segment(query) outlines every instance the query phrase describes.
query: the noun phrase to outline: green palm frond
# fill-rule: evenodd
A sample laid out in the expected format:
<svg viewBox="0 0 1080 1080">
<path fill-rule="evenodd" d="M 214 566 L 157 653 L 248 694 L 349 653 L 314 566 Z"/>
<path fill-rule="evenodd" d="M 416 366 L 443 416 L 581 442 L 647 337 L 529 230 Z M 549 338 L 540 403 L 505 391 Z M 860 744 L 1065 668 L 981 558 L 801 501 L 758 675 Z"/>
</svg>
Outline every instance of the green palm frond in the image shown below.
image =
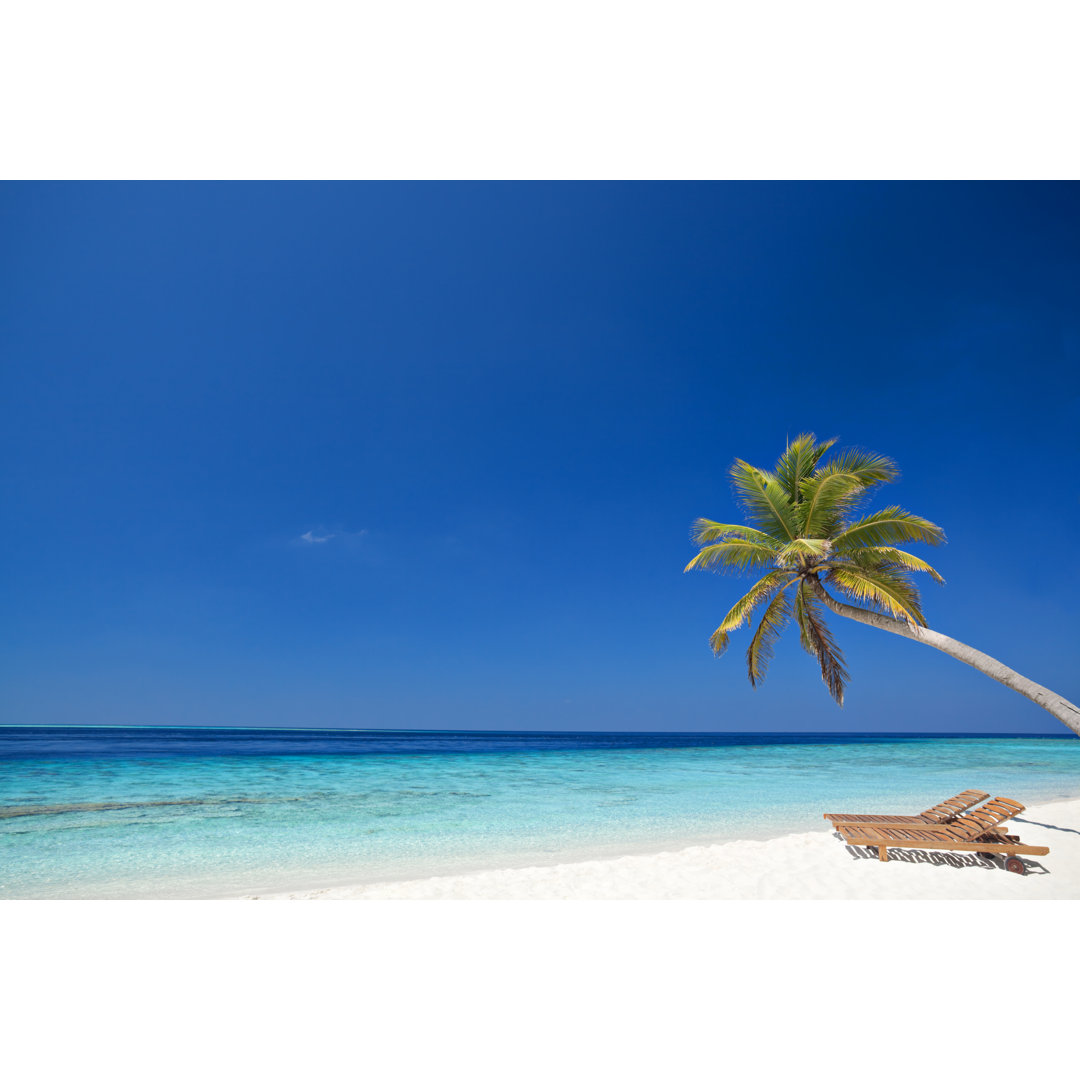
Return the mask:
<svg viewBox="0 0 1080 1080">
<path fill-rule="evenodd" d="M 841 453 L 801 482 L 798 515 L 801 536 L 829 536 L 835 532 L 844 514 L 850 513 L 873 487 L 898 475 L 895 464 L 884 456 L 854 450 Z"/>
<path fill-rule="evenodd" d="M 794 594 L 793 611 L 794 617 L 800 631 L 800 643 L 803 649 L 812 655 L 816 655 L 814 645 L 807 634 L 805 622 L 805 610 L 807 602 L 813 599 L 808 585 L 804 580 Z"/>
<path fill-rule="evenodd" d="M 852 563 L 845 565 L 831 564 L 825 579 L 834 585 L 843 593 L 859 601 L 862 605 L 916 625 L 925 626 L 926 621 L 922 612 L 918 589 L 898 571 L 881 568 L 869 570 Z"/>
<path fill-rule="evenodd" d="M 745 526 L 719 523 L 705 518 L 697 518 L 691 528 L 691 538 L 693 542 L 699 545 L 710 543 L 730 538 L 738 538 L 758 542 L 769 543 L 773 542 L 771 537 L 760 530 Z"/>
<path fill-rule="evenodd" d="M 899 470 L 895 462 L 886 456 L 872 453 L 858 449 L 850 449 L 840 453 L 815 472 L 815 476 L 824 477 L 840 474 L 844 474 L 856 477 L 863 488 L 868 489 L 883 483 L 894 482 L 899 476 Z"/>
<path fill-rule="evenodd" d="M 777 462 L 774 472 L 790 501 L 796 503 L 800 501 L 800 484 L 813 472 L 821 458 L 835 443 L 837 439 L 830 439 L 817 444 L 813 433 L 802 433 L 788 443 L 784 453 Z"/>
<path fill-rule="evenodd" d="M 812 433 L 803 433 L 790 440 L 771 473 L 738 458 L 730 471 L 736 494 L 749 520 L 744 527 L 698 518 L 691 535 L 700 549 L 685 569 L 767 571 L 731 609 L 709 639 L 714 652 L 720 656 L 728 646 L 730 633 L 745 624 L 760 606 L 765 608 L 747 649 L 748 674 L 754 687 L 764 678 L 777 638 L 793 618 L 798 625 L 802 647 L 819 661 L 822 677 L 832 697 L 842 705 L 848 675 L 843 658 L 825 623 L 826 610 L 835 604 L 822 590 L 826 584 L 858 607 L 914 625 L 927 625 L 913 573 L 926 573 L 940 583 L 943 577 L 928 563 L 900 546 L 912 542 L 939 544 L 946 539 L 940 527 L 895 505 L 867 515 L 860 508 L 868 492 L 900 475 L 893 459 L 858 449 L 844 450 L 825 460 L 836 439 L 818 443 Z"/>
<path fill-rule="evenodd" d="M 802 488 L 802 500 L 796 508 L 800 535 L 819 537 L 829 536 L 835 533 L 840 526 L 844 515 L 850 512 L 864 494 L 864 488 L 857 475 L 846 473 L 834 473 L 828 476 L 814 476 L 804 481 Z"/>
<path fill-rule="evenodd" d="M 762 576 L 740 600 L 730 610 L 709 640 L 715 654 L 719 656 L 727 649 L 729 632 L 742 626 L 759 605 L 771 599 L 777 590 L 795 578 L 793 572 L 785 570 L 774 570 Z"/>
<path fill-rule="evenodd" d="M 941 543 L 945 540 L 943 529 L 928 520 L 908 512 L 897 506 L 891 506 L 848 524 L 832 538 L 837 551 L 846 551 L 861 547 L 892 545 L 901 542 L 919 541 L 934 545 Z"/>
<path fill-rule="evenodd" d="M 777 546 L 771 543 L 765 544 L 739 539 L 732 539 L 703 547 L 690 561 L 684 569 L 684 572 L 697 568 L 720 571 L 728 569 L 733 570 L 743 570 L 775 566 L 777 557 Z"/>
<path fill-rule="evenodd" d="M 944 584 L 944 578 L 928 563 L 914 555 L 897 548 L 889 546 L 871 546 L 873 547 L 858 548 L 844 553 L 844 558 L 852 561 L 862 567 L 871 569 L 880 568 L 923 572 L 928 573 L 938 584 Z"/>
<path fill-rule="evenodd" d="M 782 566 L 804 565 L 809 557 L 819 561 L 827 557 L 831 549 L 831 542 L 827 540 L 799 537 L 787 544 L 774 548 L 774 558 L 777 565 Z"/>
<path fill-rule="evenodd" d="M 786 591 L 792 582 L 780 588 L 765 610 L 749 645 L 746 656 L 749 678 L 752 686 L 756 687 L 765 677 L 769 663 L 772 659 L 775 643 L 790 620 L 792 612 L 791 600 Z"/>
<path fill-rule="evenodd" d="M 839 705 L 843 706 L 844 692 L 849 678 L 842 652 L 836 644 L 823 618 L 820 604 L 812 594 L 806 582 L 800 584 L 795 596 L 794 611 L 796 620 L 800 628 L 800 640 L 804 649 L 818 659 L 823 680 L 830 694 Z"/>
<path fill-rule="evenodd" d="M 741 460 L 737 460 L 730 473 L 740 501 L 755 524 L 773 539 L 784 542 L 794 539 L 798 533 L 793 505 L 776 477 Z"/>
</svg>

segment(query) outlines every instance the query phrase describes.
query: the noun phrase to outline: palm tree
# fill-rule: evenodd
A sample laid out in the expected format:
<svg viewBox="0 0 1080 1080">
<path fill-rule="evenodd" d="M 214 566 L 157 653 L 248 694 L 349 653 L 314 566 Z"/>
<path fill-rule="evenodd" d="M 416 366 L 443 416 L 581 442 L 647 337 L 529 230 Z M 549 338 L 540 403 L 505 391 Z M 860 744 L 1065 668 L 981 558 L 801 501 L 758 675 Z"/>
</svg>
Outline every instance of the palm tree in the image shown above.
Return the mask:
<svg viewBox="0 0 1080 1080">
<path fill-rule="evenodd" d="M 869 491 L 898 477 L 897 465 L 887 457 L 849 448 L 823 461 L 836 439 L 818 443 L 813 434 L 802 434 L 790 442 L 771 473 L 737 459 L 729 474 L 751 525 L 729 525 L 702 518 L 693 523 L 692 539 L 701 548 L 684 569 L 765 572 L 732 608 L 709 639 L 717 657 L 727 649 L 730 632 L 742 626 L 759 607 L 765 607 L 746 653 L 750 683 L 755 687 L 764 679 L 776 640 L 793 618 L 798 625 L 802 647 L 817 659 L 829 693 L 842 706 L 848 676 L 843 657 L 824 619 L 824 610 L 937 648 L 1031 699 L 1080 735 L 1080 709 L 1056 693 L 1028 679 L 988 655 L 928 628 L 912 573 L 922 572 L 943 584 L 943 579 L 928 563 L 895 545 L 916 541 L 936 545 L 945 540 L 942 528 L 895 505 L 856 517 Z M 838 599 L 829 589 L 856 603 Z"/>
</svg>

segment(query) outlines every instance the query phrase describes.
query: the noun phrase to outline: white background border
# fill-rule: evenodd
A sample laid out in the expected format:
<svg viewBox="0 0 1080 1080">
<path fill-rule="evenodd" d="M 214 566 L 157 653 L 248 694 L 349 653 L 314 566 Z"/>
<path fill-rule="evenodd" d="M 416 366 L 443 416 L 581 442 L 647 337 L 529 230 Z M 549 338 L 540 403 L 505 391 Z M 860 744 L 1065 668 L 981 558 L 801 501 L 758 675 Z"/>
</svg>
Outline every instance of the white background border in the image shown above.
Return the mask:
<svg viewBox="0 0 1080 1080">
<path fill-rule="evenodd" d="M 1076 1059 L 1073 980 L 1078 953 L 1073 902 L 541 902 L 11 902 L 0 905 L 0 940 L 5 961 L 0 1001 L 6 1074 L 38 1080 L 75 1076 L 168 1080 L 179 1078 L 364 1076 L 505 1078 L 732 1077 L 922 1078 L 990 1071 L 996 1075 L 1043 1074 Z"/>
<path fill-rule="evenodd" d="M 392 3 L 252 0 L 94 0 L 37 0 L 7 7 L 0 34 L 0 175 L 9 178 L 621 179 L 1072 178 L 1077 174 L 1075 4 L 1031 0 L 1022 5 L 994 0 L 843 0 L 730 2 L 611 0 L 396 0 Z"/>
</svg>

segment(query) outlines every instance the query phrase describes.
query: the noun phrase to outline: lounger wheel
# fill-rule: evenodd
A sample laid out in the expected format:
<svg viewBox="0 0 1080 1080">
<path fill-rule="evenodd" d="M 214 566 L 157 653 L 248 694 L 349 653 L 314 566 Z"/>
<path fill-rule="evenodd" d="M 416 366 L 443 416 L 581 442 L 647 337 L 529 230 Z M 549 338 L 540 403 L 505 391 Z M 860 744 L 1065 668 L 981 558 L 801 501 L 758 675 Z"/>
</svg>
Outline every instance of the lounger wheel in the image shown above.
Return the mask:
<svg viewBox="0 0 1080 1080">
<path fill-rule="evenodd" d="M 1007 871 L 1023 875 L 1027 873 L 1026 867 L 1022 860 L 1016 856 L 1011 856 L 1005 859 L 1004 867 Z"/>
</svg>

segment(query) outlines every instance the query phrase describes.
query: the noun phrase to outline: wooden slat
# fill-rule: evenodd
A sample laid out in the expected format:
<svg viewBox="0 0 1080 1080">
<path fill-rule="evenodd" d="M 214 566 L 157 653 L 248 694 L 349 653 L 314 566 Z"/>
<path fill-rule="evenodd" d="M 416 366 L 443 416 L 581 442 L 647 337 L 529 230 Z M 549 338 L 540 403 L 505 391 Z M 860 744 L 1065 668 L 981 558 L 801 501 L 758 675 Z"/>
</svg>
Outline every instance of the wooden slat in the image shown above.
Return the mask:
<svg viewBox="0 0 1080 1080">
<path fill-rule="evenodd" d="M 987 793 L 973 789 L 969 789 L 940 803 L 917 815 L 896 815 L 841 813 L 824 813 L 823 818 L 835 823 L 844 822 L 848 823 L 901 824 L 916 823 L 941 824 L 952 820 L 960 813 L 988 797 Z"/>
</svg>

